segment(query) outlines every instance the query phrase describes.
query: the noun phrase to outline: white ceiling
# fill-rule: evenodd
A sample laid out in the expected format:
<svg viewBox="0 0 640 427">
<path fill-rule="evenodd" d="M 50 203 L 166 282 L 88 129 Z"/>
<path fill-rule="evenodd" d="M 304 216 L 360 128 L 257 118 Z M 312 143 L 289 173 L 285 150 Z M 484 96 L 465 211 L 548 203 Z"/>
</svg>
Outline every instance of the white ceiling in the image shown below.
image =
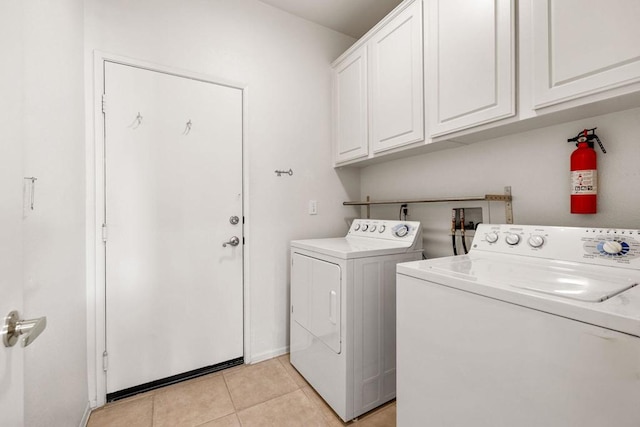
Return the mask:
<svg viewBox="0 0 640 427">
<path fill-rule="evenodd" d="M 268 4 L 302 18 L 353 37 L 358 39 L 363 35 L 400 3 L 403 0 L 259 0 Z"/>
</svg>

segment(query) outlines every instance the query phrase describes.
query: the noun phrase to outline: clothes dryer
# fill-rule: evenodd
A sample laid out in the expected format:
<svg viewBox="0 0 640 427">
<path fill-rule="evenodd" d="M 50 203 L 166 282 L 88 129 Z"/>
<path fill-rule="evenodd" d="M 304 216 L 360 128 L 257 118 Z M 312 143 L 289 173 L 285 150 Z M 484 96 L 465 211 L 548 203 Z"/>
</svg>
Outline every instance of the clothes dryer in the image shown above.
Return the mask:
<svg viewBox="0 0 640 427">
<path fill-rule="evenodd" d="M 395 281 L 397 263 L 422 259 L 422 229 L 419 222 L 359 219 L 354 221 L 345 237 L 291 241 L 291 283 L 290 362 L 343 420 L 348 421 L 395 398 L 396 368 L 395 340 L 396 316 Z"/>
</svg>

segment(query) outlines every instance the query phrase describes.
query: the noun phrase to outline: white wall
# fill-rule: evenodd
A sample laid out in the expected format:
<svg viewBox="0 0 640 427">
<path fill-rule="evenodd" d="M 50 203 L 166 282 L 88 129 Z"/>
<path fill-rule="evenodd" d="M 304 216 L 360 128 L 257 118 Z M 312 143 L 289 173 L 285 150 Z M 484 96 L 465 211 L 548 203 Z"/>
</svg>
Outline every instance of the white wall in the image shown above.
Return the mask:
<svg viewBox="0 0 640 427">
<path fill-rule="evenodd" d="M 640 168 L 640 108 L 618 113 L 614 113 L 480 142 L 467 146 L 366 167 L 361 173 L 362 197 L 369 195 L 374 199 L 420 198 L 471 196 L 490 194 L 502 194 L 504 186 L 512 186 L 514 219 L 515 223 L 549 225 L 640 228 Z M 598 153 L 598 174 L 599 180 L 598 213 L 593 215 L 570 214 L 569 158 L 575 147 L 565 141 L 584 128 L 597 127 L 598 135 L 607 150 L 607 154 Z M 478 206 L 487 209 L 486 202 L 465 204 L 409 205 L 410 219 L 421 220 L 425 228 L 424 239 L 427 257 L 452 255 L 449 224 L 452 207 Z M 491 221 L 496 223 L 504 222 L 503 202 L 490 202 Z M 372 209 L 372 216 L 397 218 L 399 206 Z"/>
<path fill-rule="evenodd" d="M 247 251 L 249 270 L 245 272 L 250 288 L 250 358 L 254 361 L 285 352 L 288 345 L 288 249 L 290 239 L 345 234 L 347 229 L 345 219 L 354 217 L 355 209 L 342 207 L 342 201 L 359 197 L 358 171 L 350 170 L 336 172 L 331 168 L 330 137 L 330 63 L 353 43 L 353 39 L 300 19 L 254 0 L 181 1 L 177 0 L 112 1 L 86 0 L 86 57 L 89 65 L 94 49 L 245 84 L 248 88 L 248 132 L 246 142 L 248 189 L 246 227 Z M 318 200 L 318 216 L 307 216 L 308 199 Z M 294 176 L 275 177 L 274 169 L 293 169 Z"/>
<path fill-rule="evenodd" d="M 21 29 L 24 42 L 23 60 L 24 73 L 20 84 L 24 103 L 23 127 L 24 175 L 37 177 L 34 209 L 24 218 L 24 291 L 25 307 L 24 314 L 27 318 L 48 316 L 47 330 L 25 351 L 25 426 L 78 426 L 87 407 L 86 346 L 86 311 L 84 237 L 84 146 L 83 43 L 83 0 L 62 0 L 54 2 L 34 0 L 24 3 L 24 23 Z"/>
</svg>

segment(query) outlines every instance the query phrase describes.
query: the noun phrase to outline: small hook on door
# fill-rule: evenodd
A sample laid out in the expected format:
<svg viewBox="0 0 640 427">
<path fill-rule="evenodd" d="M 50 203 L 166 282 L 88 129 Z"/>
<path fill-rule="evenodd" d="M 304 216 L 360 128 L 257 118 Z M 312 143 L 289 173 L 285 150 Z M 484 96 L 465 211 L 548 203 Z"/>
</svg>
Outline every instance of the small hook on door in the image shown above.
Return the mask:
<svg viewBox="0 0 640 427">
<path fill-rule="evenodd" d="M 191 122 L 190 118 L 186 124 L 186 125 L 185 129 L 182 134 L 184 135 L 188 135 L 190 133 L 192 126 L 192 120 Z"/>
<path fill-rule="evenodd" d="M 128 126 L 133 129 L 137 129 L 142 123 L 143 119 L 143 117 L 140 112 L 138 112 L 136 117 L 132 123 L 132 124 Z"/>
</svg>

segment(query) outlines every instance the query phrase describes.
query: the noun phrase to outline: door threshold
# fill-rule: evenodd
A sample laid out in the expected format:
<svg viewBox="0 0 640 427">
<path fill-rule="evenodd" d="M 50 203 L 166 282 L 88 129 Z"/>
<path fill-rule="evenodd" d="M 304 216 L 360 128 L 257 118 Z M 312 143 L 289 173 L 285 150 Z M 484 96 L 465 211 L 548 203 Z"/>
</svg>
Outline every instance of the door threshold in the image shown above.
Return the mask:
<svg viewBox="0 0 640 427">
<path fill-rule="evenodd" d="M 244 364 L 243 356 L 228 361 L 205 367 L 179 374 L 150 382 L 136 386 L 111 393 L 106 394 L 106 402 L 109 403 L 153 390 L 213 373 L 236 366 Z"/>
</svg>

